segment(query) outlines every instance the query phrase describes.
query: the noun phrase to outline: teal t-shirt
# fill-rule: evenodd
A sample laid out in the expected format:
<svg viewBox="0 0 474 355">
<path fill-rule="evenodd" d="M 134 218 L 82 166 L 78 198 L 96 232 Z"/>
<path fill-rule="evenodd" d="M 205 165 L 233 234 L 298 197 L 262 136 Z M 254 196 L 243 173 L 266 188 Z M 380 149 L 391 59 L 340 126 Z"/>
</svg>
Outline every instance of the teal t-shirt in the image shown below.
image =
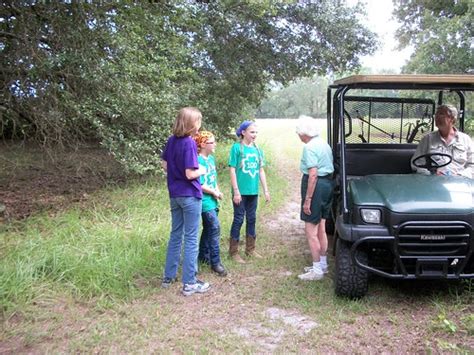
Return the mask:
<svg viewBox="0 0 474 355">
<path fill-rule="evenodd" d="M 253 145 L 251 146 L 247 146 L 239 142 L 240 143 L 234 143 L 231 148 L 228 166 L 236 169 L 237 182 L 239 189 L 241 195 L 258 195 L 259 189 L 259 169 L 264 166 L 264 160 L 263 153 L 260 149 Z"/>
<path fill-rule="evenodd" d="M 200 155 L 199 154 L 198 159 L 198 164 L 206 169 L 206 173 L 200 177 L 200 182 L 202 186 L 206 186 L 215 190 L 217 186 L 217 173 L 215 161 L 214 157 L 210 154 L 207 158 Z M 213 196 L 209 194 L 203 192 L 202 205 L 202 212 L 206 212 L 218 208 L 218 203 L 217 199 Z"/>
<path fill-rule="evenodd" d="M 300 165 L 300 169 L 302 173 L 307 174 L 310 168 L 316 167 L 318 171 L 318 176 L 324 176 L 333 173 L 334 169 L 333 164 L 333 158 L 332 151 L 330 147 L 322 138 L 318 137 L 313 137 L 304 147 Z"/>
</svg>

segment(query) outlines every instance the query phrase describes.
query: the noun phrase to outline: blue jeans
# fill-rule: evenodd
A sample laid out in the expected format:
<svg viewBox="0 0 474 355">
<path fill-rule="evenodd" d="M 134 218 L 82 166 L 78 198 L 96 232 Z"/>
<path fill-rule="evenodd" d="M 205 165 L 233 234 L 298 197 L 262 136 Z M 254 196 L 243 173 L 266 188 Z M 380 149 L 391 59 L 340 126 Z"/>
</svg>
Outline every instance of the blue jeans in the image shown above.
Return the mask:
<svg viewBox="0 0 474 355">
<path fill-rule="evenodd" d="M 202 208 L 202 200 L 194 197 L 179 197 L 175 198 L 170 198 L 170 202 L 172 222 L 170 236 L 168 244 L 164 276 L 175 279 L 180 259 L 182 242 L 184 236 L 184 250 L 183 263 L 182 282 L 185 284 L 192 284 L 196 283 L 197 262 L 198 248 L 198 237 L 200 217 Z"/>
<path fill-rule="evenodd" d="M 220 234 L 220 225 L 218 217 L 218 209 L 214 209 L 202 213 L 202 219 L 203 227 L 199 247 L 199 253 L 198 260 L 200 260 L 210 264 L 211 265 L 216 265 L 221 263 L 220 254 L 219 244 Z"/>
<path fill-rule="evenodd" d="M 242 195 L 242 199 L 241 204 L 237 205 L 233 202 L 233 210 L 234 214 L 230 234 L 231 238 L 238 241 L 240 238 L 240 231 L 244 221 L 244 216 L 246 220 L 246 236 L 256 237 L 256 213 L 258 201 L 258 195 Z"/>
</svg>

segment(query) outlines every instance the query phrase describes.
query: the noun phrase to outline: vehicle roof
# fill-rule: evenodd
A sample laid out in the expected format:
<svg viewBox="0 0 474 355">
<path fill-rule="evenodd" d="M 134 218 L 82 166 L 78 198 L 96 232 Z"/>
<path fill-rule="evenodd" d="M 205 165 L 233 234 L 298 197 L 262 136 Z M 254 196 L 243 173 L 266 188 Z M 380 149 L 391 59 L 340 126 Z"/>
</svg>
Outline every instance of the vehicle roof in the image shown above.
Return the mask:
<svg viewBox="0 0 474 355">
<path fill-rule="evenodd" d="M 428 75 L 404 74 L 398 75 L 357 75 L 349 76 L 335 81 L 330 87 L 338 87 L 345 86 L 367 88 L 389 88 L 410 89 L 414 89 L 418 87 L 433 88 L 455 88 L 465 90 L 474 90 L 474 75 L 460 75 L 450 74 Z"/>
</svg>

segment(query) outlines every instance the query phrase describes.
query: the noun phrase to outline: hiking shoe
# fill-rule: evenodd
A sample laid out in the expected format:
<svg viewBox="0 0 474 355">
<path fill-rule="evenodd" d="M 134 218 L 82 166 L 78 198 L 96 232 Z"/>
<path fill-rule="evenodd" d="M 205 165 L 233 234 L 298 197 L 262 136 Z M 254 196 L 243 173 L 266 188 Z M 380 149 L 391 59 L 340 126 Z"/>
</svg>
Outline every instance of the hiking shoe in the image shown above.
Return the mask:
<svg viewBox="0 0 474 355">
<path fill-rule="evenodd" d="M 318 280 L 322 279 L 324 276 L 324 272 L 323 274 L 322 270 L 316 270 L 312 268 L 311 269 L 311 270 L 303 274 L 298 275 L 298 277 L 299 279 L 307 281 Z"/>
<path fill-rule="evenodd" d="M 189 296 L 195 293 L 203 293 L 207 292 L 210 288 L 210 284 L 209 283 L 196 280 L 196 284 L 184 284 L 182 291 L 183 295 L 185 296 Z"/>
<path fill-rule="evenodd" d="M 218 263 L 220 264 L 213 265 L 212 264 L 211 269 L 220 276 L 223 277 L 227 275 L 227 272 L 222 264 Z"/>
<path fill-rule="evenodd" d="M 170 287 L 172 283 L 176 282 L 178 280 L 175 278 L 164 277 L 161 284 L 162 288 L 164 288 L 166 289 Z"/>
<path fill-rule="evenodd" d="M 321 268 L 323 273 L 326 274 L 329 272 L 328 266 L 326 265 L 327 266 L 322 266 Z M 313 267 L 311 266 L 307 266 L 309 267 L 304 267 L 304 271 L 305 273 L 310 271 Z"/>
</svg>

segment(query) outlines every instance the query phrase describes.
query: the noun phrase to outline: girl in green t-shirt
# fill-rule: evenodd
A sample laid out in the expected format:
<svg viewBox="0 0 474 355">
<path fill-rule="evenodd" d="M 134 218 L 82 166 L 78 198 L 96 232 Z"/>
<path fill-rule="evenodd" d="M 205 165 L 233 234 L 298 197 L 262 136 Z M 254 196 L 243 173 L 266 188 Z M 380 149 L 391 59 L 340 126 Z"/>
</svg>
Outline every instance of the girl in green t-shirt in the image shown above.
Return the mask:
<svg viewBox="0 0 474 355">
<path fill-rule="evenodd" d="M 223 195 L 220 190 L 217 183 L 217 173 L 215 161 L 213 153 L 215 152 L 216 142 L 215 136 L 210 131 L 202 131 L 194 136 L 199 152 L 198 159 L 199 166 L 205 169 L 206 173 L 200 176 L 200 181 L 203 193 L 202 206 L 202 232 L 199 247 L 198 261 L 210 265 L 212 270 L 220 276 L 226 276 L 227 272 L 221 262 L 220 253 L 220 223 L 218 218 L 219 206 L 218 200 L 222 199 Z"/>
<path fill-rule="evenodd" d="M 245 217 L 246 221 L 246 247 L 245 252 L 247 256 L 251 257 L 262 258 L 255 250 L 256 232 L 256 213 L 258 201 L 259 181 L 263 188 L 266 202 L 270 202 L 270 195 L 268 190 L 264 168 L 264 159 L 263 152 L 255 143 L 258 131 L 255 122 L 251 121 L 244 121 L 237 130 L 236 134 L 240 141 L 234 144 L 231 148 L 229 160 L 230 175 L 232 187 L 233 213 L 233 220 L 230 232 L 230 240 L 229 255 L 236 261 L 240 263 L 246 263 L 239 254 L 238 249 L 240 237 L 240 232 Z"/>
</svg>

